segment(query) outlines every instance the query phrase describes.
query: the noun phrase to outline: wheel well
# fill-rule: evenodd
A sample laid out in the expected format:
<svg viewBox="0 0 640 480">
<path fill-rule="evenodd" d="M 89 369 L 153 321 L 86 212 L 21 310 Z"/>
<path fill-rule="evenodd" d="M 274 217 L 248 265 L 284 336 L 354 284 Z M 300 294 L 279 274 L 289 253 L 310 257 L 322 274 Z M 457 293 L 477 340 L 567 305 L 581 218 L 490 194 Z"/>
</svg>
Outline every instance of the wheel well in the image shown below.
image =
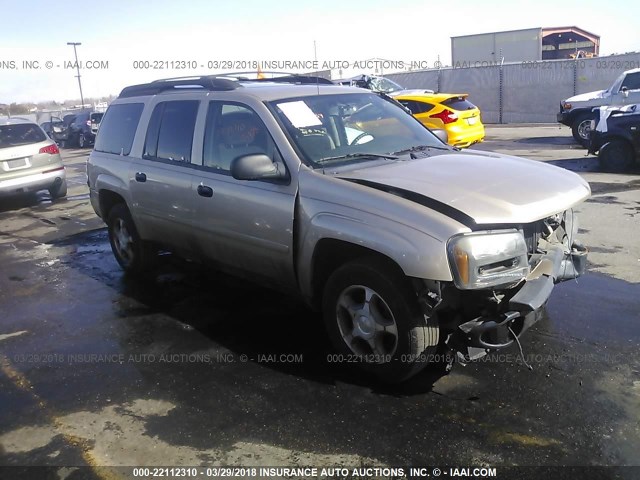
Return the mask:
<svg viewBox="0 0 640 480">
<path fill-rule="evenodd" d="M 102 218 L 106 221 L 110 211 L 113 207 L 115 205 L 119 203 L 124 203 L 126 206 L 126 202 L 122 196 L 116 193 L 109 190 L 100 190 L 99 195 L 99 200 L 101 215 Z"/>
<path fill-rule="evenodd" d="M 568 126 L 572 128 L 578 119 L 584 119 L 584 117 L 588 117 L 597 118 L 597 114 L 589 108 L 580 108 L 571 112 L 569 118 L 568 116 L 567 122 Z"/>
<path fill-rule="evenodd" d="M 357 259 L 365 257 L 371 257 L 404 275 L 404 273 L 400 266 L 391 258 L 377 251 L 358 245 L 340 240 L 332 239 L 323 239 L 318 242 L 315 249 L 312 260 L 312 302 L 314 306 L 320 307 L 325 284 L 332 273 L 344 264 Z"/>
<path fill-rule="evenodd" d="M 603 137 L 601 142 L 602 146 L 613 141 L 620 141 L 626 144 L 633 150 L 633 145 L 631 141 L 627 138 L 623 136 L 613 134 L 612 136 L 611 134 Z"/>
</svg>

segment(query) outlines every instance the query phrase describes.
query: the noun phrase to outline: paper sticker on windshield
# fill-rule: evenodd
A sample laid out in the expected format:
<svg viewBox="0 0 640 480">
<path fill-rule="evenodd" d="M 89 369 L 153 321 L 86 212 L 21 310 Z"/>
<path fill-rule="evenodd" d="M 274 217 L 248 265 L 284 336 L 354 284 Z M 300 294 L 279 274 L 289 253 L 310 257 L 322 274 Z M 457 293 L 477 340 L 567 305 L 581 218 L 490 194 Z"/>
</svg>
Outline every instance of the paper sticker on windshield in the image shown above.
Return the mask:
<svg viewBox="0 0 640 480">
<path fill-rule="evenodd" d="M 281 103 L 277 105 L 296 128 L 300 128 L 323 125 L 317 117 L 304 101 L 297 101 L 293 102 Z"/>
</svg>

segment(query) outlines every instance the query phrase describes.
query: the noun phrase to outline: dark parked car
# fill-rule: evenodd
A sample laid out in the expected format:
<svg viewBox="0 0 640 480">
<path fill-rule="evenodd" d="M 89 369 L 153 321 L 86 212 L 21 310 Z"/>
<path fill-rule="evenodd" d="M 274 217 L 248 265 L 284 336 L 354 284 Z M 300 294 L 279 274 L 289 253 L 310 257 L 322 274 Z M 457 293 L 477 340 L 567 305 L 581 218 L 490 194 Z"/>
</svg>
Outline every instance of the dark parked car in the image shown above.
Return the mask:
<svg viewBox="0 0 640 480">
<path fill-rule="evenodd" d="M 54 139 L 61 147 L 65 147 L 69 146 L 69 139 L 70 125 L 75 121 L 77 114 L 68 114 L 63 117 L 62 121 L 62 125 L 60 125 L 60 130 L 54 132 Z"/>
<path fill-rule="evenodd" d="M 601 107 L 600 119 L 596 127 L 596 121 L 593 121 L 589 153 L 597 154 L 601 165 L 605 170 L 618 172 L 625 170 L 640 162 L 640 108 L 638 104 L 621 107 Z"/>
<path fill-rule="evenodd" d="M 95 133 L 92 131 L 91 112 L 84 112 L 76 115 L 72 122 L 69 124 L 66 142 L 66 146 L 76 146 L 83 148 L 94 143 L 95 139 Z"/>
<path fill-rule="evenodd" d="M 60 118 L 56 117 L 51 117 L 50 121 L 44 122 L 39 126 L 44 130 L 48 137 L 52 139 L 57 141 L 57 136 L 64 131 L 66 127 L 65 127 L 64 123 Z"/>
</svg>

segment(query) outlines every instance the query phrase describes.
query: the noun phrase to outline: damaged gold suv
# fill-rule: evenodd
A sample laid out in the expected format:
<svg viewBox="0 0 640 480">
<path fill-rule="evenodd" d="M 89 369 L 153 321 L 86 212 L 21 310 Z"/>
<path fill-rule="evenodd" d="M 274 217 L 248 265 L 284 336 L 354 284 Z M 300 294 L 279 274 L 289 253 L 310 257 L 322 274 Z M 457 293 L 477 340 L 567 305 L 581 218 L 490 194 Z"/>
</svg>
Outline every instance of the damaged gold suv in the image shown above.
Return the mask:
<svg viewBox="0 0 640 480">
<path fill-rule="evenodd" d="M 325 325 L 341 359 L 355 360 L 358 366 L 388 381 L 405 380 L 442 353 L 455 352 L 463 362 L 511 345 L 534 323 L 557 282 L 579 276 L 585 269 L 586 251 L 576 241 L 577 225 L 573 209 L 590 195 L 589 185 L 576 174 L 548 164 L 489 152 L 461 151 L 448 146 L 389 97 L 366 90 L 335 85 L 320 79 L 293 76 L 261 80 L 203 77 L 162 80 L 125 88 L 104 116 L 87 168 L 92 207 L 107 223 L 113 253 L 125 272 L 138 273 L 150 268 L 158 248 L 169 249 L 177 254 L 302 297 L 312 307 L 322 310 Z"/>
</svg>

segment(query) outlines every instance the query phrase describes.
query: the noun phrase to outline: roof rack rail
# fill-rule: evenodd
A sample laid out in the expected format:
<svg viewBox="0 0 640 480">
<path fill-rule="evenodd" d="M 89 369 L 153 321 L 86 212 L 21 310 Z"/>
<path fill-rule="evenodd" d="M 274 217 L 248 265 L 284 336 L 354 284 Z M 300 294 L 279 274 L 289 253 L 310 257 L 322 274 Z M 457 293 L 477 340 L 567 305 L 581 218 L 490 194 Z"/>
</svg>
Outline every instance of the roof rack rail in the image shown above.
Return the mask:
<svg viewBox="0 0 640 480">
<path fill-rule="evenodd" d="M 296 75 L 290 75 L 281 77 L 267 78 L 258 79 L 255 81 L 270 82 L 285 83 L 308 84 L 334 85 L 332 81 L 328 79 L 321 77 L 316 76 Z"/>
<path fill-rule="evenodd" d="M 322 77 L 303 74 L 274 71 L 245 71 L 243 72 L 235 72 L 220 74 L 217 76 L 222 77 L 228 77 L 237 79 L 243 82 L 269 82 L 284 83 L 307 84 L 335 85 L 331 80 Z M 266 74 L 277 75 L 279 76 L 268 78 L 250 78 L 245 75 L 261 75 Z"/>
<path fill-rule="evenodd" d="M 192 76 L 188 77 L 179 77 L 155 80 L 149 83 L 129 86 L 124 88 L 120 93 L 119 98 L 124 98 L 145 95 L 153 95 L 170 90 L 183 90 L 189 88 L 199 88 L 214 91 L 228 91 L 237 89 L 241 86 L 238 81 L 227 78 L 221 78 L 217 76 Z"/>
</svg>

